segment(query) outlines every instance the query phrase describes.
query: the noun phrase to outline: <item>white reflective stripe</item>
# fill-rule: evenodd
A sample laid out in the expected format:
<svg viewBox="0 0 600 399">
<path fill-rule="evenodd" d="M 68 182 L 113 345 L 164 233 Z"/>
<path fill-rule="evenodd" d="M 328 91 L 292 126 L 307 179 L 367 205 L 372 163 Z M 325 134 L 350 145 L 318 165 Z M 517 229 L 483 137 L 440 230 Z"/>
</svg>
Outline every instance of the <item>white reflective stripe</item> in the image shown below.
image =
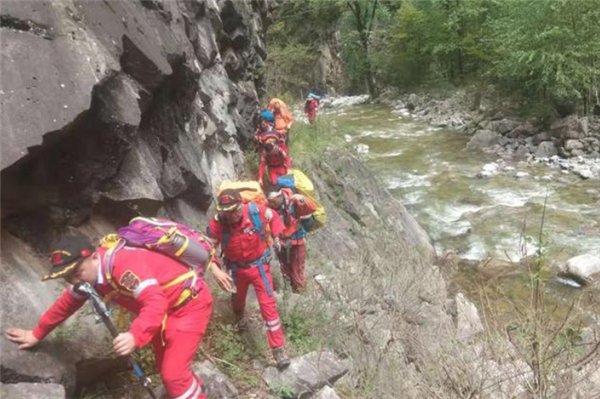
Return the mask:
<svg viewBox="0 0 600 399">
<path fill-rule="evenodd" d="M 196 391 L 190 399 L 198 399 L 201 394 L 203 393 L 202 386 L 201 384 L 198 384 L 198 389 Z M 194 379 L 195 381 L 197 380 L 195 379 Z"/>
<path fill-rule="evenodd" d="M 103 266 L 104 256 L 98 256 L 97 269 L 97 284 L 100 285 L 104 283 Z"/>
<path fill-rule="evenodd" d="M 281 329 L 281 324 L 279 324 L 279 325 L 271 327 L 267 326 L 267 330 L 272 331 L 270 332 L 274 332 L 280 329 Z"/>
<path fill-rule="evenodd" d="M 80 299 L 85 299 L 88 297 L 75 291 L 73 286 L 72 285 L 68 285 L 68 291 L 72 297 L 73 296 L 75 299 L 82 300 Z"/>
<path fill-rule="evenodd" d="M 194 398 L 189 395 L 191 395 L 195 392 L 198 386 L 198 384 L 195 378 L 193 378 L 192 384 L 188 390 L 183 394 L 173 399 L 191 399 Z"/>
<path fill-rule="evenodd" d="M 149 279 L 141 282 L 138 286 L 133 292 L 133 296 L 136 298 L 140 295 L 143 290 L 148 287 L 154 285 L 158 285 L 158 281 L 155 279 Z"/>
<path fill-rule="evenodd" d="M 269 326 L 274 326 L 280 323 L 280 319 L 278 317 L 277 319 L 270 321 L 266 321 L 266 324 Z"/>
</svg>

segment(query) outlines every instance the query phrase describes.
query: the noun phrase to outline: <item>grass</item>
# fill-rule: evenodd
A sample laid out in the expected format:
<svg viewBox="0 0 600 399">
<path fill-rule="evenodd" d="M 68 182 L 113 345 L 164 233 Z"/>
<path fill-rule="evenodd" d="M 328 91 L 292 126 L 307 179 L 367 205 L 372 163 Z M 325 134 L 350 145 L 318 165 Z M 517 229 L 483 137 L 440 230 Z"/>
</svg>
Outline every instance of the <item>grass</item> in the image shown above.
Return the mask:
<svg viewBox="0 0 600 399">
<path fill-rule="evenodd" d="M 318 163 L 327 159 L 328 149 L 345 145 L 345 143 L 336 135 L 335 126 L 326 116 L 320 116 L 314 125 L 311 125 L 300 122 L 295 123 L 292 128 L 291 137 L 290 153 L 292 154 L 292 163 L 293 167 L 301 169 L 306 168 L 309 163 Z"/>
</svg>

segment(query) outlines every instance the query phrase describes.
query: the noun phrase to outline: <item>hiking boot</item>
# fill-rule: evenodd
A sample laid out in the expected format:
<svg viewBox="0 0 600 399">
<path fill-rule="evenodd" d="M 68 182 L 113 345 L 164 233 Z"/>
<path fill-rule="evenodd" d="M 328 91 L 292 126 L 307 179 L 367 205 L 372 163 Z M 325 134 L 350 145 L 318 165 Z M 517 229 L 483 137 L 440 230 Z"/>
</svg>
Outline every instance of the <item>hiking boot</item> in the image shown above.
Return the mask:
<svg viewBox="0 0 600 399">
<path fill-rule="evenodd" d="M 290 365 L 290 361 L 285 352 L 285 348 L 283 347 L 277 347 L 279 348 L 274 348 L 272 351 L 274 359 L 276 362 L 277 367 L 280 371 L 286 368 Z"/>
</svg>

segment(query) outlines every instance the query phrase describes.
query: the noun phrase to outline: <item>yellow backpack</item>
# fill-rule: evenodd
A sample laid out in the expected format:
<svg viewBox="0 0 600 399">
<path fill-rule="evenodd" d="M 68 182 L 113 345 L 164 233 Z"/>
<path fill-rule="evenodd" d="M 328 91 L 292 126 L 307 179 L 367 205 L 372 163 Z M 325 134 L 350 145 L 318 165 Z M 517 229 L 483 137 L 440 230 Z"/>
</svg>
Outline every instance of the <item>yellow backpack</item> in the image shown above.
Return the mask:
<svg viewBox="0 0 600 399">
<path fill-rule="evenodd" d="M 253 181 L 235 182 L 226 180 L 221 183 L 218 188 L 217 197 L 226 189 L 231 189 L 239 192 L 242 198 L 242 203 L 247 203 L 254 202 L 258 204 L 266 205 L 267 201 L 263 191 L 260 185 L 257 181 Z"/>
</svg>

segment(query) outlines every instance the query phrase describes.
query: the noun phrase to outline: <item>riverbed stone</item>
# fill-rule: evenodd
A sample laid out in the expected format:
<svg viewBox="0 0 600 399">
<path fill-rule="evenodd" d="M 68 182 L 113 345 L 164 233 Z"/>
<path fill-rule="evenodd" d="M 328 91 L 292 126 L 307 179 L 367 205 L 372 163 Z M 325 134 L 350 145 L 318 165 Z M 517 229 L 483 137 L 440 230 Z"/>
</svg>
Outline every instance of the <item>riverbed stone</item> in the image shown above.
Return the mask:
<svg viewBox="0 0 600 399">
<path fill-rule="evenodd" d="M 553 156 L 558 154 L 558 151 L 556 147 L 552 141 L 545 141 L 540 143 L 536 149 L 534 154 L 536 158 L 549 158 Z"/>
<path fill-rule="evenodd" d="M 34 399 L 64 399 L 66 396 L 65 390 L 63 386 L 58 384 L 36 383 L 28 383 L 6 384 L 0 383 L 0 397 L 7 399 L 25 399 L 29 398 Z"/>
<path fill-rule="evenodd" d="M 502 135 L 504 135 L 512 131 L 520 125 L 520 123 L 519 122 L 512 119 L 504 118 L 504 119 L 497 121 L 493 121 L 491 124 L 492 130 Z"/>
<path fill-rule="evenodd" d="M 499 143 L 500 135 L 494 131 L 488 130 L 478 130 L 469 141 L 467 145 L 467 149 L 472 150 L 482 150 L 493 146 Z"/>
<path fill-rule="evenodd" d="M 569 151 L 578 150 L 584 148 L 584 144 L 579 140 L 574 139 L 570 139 L 565 141 L 564 145 L 565 149 Z"/>
<path fill-rule="evenodd" d="M 579 117 L 576 115 L 570 115 L 553 123 L 550 128 L 549 133 L 554 137 L 564 139 L 580 139 L 588 135 L 588 119 L 584 117 Z"/>
<path fill-rule="evenodd" d="M 588 166 L 584 165 L 576 165 L 573 169 L 573 173 L 584 179 L 590 179 L 594 177 L 594 173 L 592 171 Z"/>
<path fill-rule="evenodd" d="M 591 283 L 597 280 L 600 275 L 600 257 L 590 254 L 584 254 L 569 259 L 564 264 L 560 266 L 560 271 L 568 275 L 571 275 L 584 282 Z"/>
</svg>

